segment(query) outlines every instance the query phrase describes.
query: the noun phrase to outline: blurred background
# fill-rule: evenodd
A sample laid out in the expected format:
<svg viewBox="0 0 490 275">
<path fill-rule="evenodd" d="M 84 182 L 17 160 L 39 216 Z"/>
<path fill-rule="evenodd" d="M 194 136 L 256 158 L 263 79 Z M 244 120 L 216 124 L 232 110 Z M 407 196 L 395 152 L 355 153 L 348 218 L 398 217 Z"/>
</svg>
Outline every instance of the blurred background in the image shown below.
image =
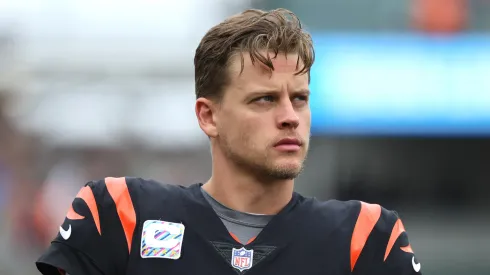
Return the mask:
<svg viewBox="0 0 490 275">
<path fill-rule="evenodd" d="M 323 199 L 356 199 L 377 203 L 399 212 L 425 274 L 490 274 L 490 218 L 490 1 L 483 0 L 208 0 L 0 0 L 0 275 L 37 274 L 33 262 L 55 235 L 73 198 L 86 181 L 112 176 L 137 176 L 182 185 L 205 181 L 210 175 L 210 158 L 207 140 L 198 127 L 193 110 L 194 104 L 193 54 L 200 39 L 208 29 L 228 16 L 250 7 L 268 9 L 282 7 L 294 10 L 314 37 L 317 57 L 312 73 L 312 91 L 313 133 L 311 150 L 305 171 L 296 183 L 298 192 Z"/>
</svg>

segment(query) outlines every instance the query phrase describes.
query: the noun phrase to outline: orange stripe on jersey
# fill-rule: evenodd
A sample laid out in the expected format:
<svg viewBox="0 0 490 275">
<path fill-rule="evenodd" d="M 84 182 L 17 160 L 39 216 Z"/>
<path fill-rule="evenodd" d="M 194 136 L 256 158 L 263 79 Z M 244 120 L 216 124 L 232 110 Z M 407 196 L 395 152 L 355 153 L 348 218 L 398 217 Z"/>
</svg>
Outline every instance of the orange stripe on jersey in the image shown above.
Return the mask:
<svg viewBox="0 0 490 275">
<path fill-rule="evenodd" d="M 247 243 L 246 242 L 247 245 L 253 242 L 256 238 L 256 236 L 251 238 L 250 237 L 250 241 L 249 239 Z"/>
<path fill-rule="evenodd" d="M 230 232 L 229 233 L 233 239 L 239 243 L 241 243 L 241 241 L 239 239 L 234 233 Z"/>
<path fill-rule="evenodd" d="M 400 248 L 400 249 L 408 253 L 412 253 L 412 254 L 414 253 L 411 247 L 411 245 L 407 245 L 409 246 L 401 247 Z"/>
<path fill-rule="evenodd" d="M 395 224 L 392 230 L 386 249 L 384 259 L 385 262 L 390 253 L 396 241 L 400 235 L 404 232 L 405 232 L 405 229 L 400 219 L 398 219 Z"/>
<path fill-rule="evenodd" d="M 100 221 L 99 214 L 95 198 L 92 189 L 88 186 L 84 186 L 79 192 L 76 197 L 81 199 L 84 200 L 88 207 L 93 217 L 94 221 L 95 224 L 100 235 L 101 235 Z M 66 218 L 70 219 L 71 218 L 69 216 L 77 218 L 81 215 L 72 215 L 77 213 L 75 212 L 71 213 L 71 211 L 70 210 L 74 210 L 72 209 L 71 208 L 68 213 Z"/>
<path fill-rule="evenodd" d="M 353 271 L 356 263 L 366 243 L 369 236 L 380 217 L 381 213 L 381 207 L 376 204 L 369 204 L 361 201 L 361 208 L 353 233 L 351 241 L 350 258 L 351 256 L 351 271 Z"/>
<path fill-rule="evenodd" d="M 67 213 L 66 217 L 71 220 L 77 220 L 84 219 L 85 217 L 80 215 L 74 211 L 73 206 L 71 206 Z"/>
<path fill-rule="evenodd" d="M 134 231 L 136 226 L 136 216 L 135 211 L 129 192 L 127 184 L 125 178 L 105 178 L 105 182 L 109 193 L 115 203 L 118 215 L 122 225 L 126 238 L 128 246 L 128 252 L 131 252 L 131 247 L 133 236 Z"/>
</svg>

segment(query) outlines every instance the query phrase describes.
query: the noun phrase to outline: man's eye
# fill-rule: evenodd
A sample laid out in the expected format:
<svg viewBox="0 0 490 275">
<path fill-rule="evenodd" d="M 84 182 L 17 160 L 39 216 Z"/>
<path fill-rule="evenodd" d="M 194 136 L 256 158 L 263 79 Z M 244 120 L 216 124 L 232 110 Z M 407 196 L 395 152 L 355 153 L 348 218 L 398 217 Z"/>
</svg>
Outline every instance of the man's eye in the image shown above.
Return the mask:
<svg viewBox="0 0 490 275">
<path fill-rule="evenodd" d="M 293 98 L 296 100 L 303 101 L 307 101 L 308 99 L 308 97 L 306 96 L 297 96 Z"/>
<path fill-rule="evenodd" d="M 274 97 L 272 96 L 263 96 L 258 98 L 254 101 L 260 102 L 263 101 L 270 102 L 274 101 Z"/>
</svg>

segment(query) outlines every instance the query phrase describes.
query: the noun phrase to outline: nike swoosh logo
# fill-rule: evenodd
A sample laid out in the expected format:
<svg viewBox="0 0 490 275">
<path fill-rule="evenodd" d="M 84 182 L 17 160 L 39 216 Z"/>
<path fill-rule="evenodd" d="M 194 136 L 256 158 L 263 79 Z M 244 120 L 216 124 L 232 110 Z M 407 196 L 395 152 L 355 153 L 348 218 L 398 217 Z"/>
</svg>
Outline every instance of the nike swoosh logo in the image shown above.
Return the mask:
<svg viewBox="0 0 490 275">
<path fill-rule="evenodd" d="M 413 255 L 412 260 L 412 265 L 415 271 L 415 272 L 419 272 L 421 268 L 421 264 L 419 263 L 416 264 L 415 262 L 415 258 Z"/>
<path fill-rule="evenodd" d="M 68 240 L 70 238 L 71 234 L 71 224 L 69 224 L 69 226 L 68 230 L 64 230 L 62 227 L 61 225 L 59 231 L 63 239 Z"/>
</svg>

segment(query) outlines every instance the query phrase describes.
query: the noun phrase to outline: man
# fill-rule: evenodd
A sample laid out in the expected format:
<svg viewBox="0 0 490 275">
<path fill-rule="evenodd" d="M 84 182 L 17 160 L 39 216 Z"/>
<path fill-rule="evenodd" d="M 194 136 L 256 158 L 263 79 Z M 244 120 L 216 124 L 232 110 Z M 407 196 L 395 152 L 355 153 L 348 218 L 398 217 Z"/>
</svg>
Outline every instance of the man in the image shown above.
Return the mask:
<svg viewBox="0 0 490 275">
<path fill-rule="evenodd" d="M 210 139 L 213 165 L 212 177 L 204 184 L 196 184 L 186 188 L 133 178 L 112 178 L 88 183 L 77 195 L 57 236 L 48 250 L 37 262 L 38 269 L 44 274 L 68 273 L 73 275 L 92 274 L 114 275 L 119 274 L 315 274 L 419 274 L 420 264 L 415 258 L 402 223 L 396 214 L 377 205 L 356 201 L 333 201 L 323 202 L 303 197 L 293 191 L 294 180 L 301 171 L 308 149 L 310 132 L 309 85 L 309 73 L 314 57 L 311 37 L 304 31 L 295 15 L 287 10 L 280 9 L 271 11 L 249 10 L 228 19 L 213 28 L 205 35 L 197 49 L 195 57 L 196 102 L 195 109 L 200 127 Z"/>
</svg>

